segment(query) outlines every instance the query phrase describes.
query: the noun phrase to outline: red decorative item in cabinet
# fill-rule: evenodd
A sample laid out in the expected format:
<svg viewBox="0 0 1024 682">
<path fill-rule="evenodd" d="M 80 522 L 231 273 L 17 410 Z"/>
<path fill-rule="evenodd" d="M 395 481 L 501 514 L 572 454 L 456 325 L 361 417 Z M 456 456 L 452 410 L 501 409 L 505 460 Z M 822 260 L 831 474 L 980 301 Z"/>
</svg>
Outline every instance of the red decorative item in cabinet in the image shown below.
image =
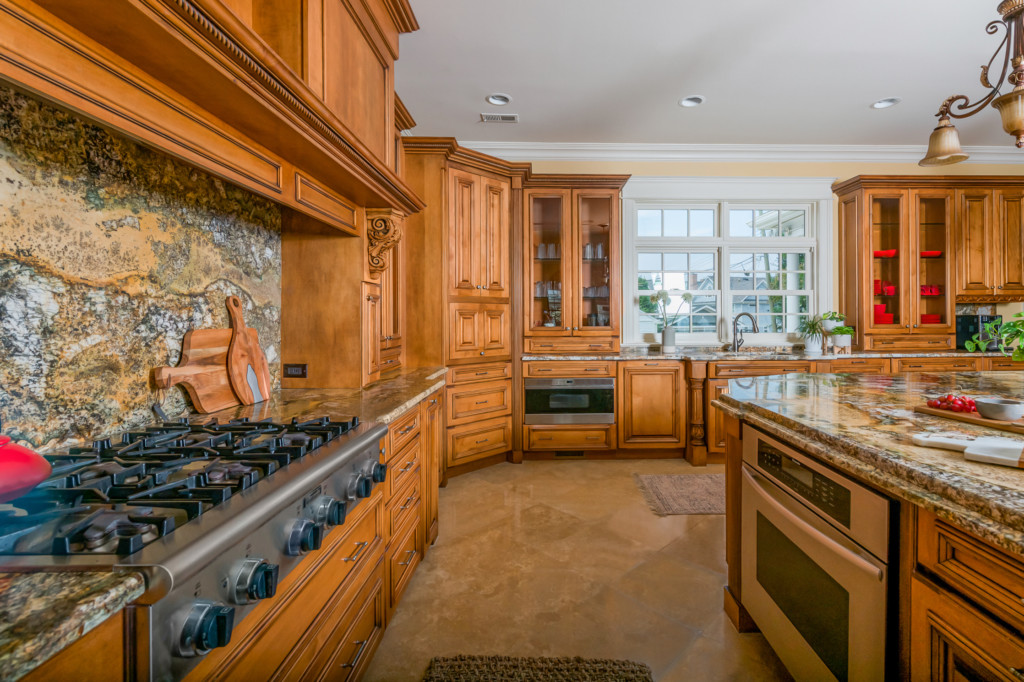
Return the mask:
<svg viewBox="0 0 1024 682">
<path fill-rule="evenodd" d="M 941 251 L 921 251 L 919 255 L 923 258 L 937 258 L 942 256 L 943 252 Z"/>
<path fill-rule="evenodd" d="M 874 291 L 874 295 L 880 295 L 882 292 L 882 284 L 880 279 L 874 279 L 873 284 Z"/>
<path fill-rule="evenodd" d="M 875 258 L 892 258 L 896 256 L 899 250 L 896 249 L 892 249 L 888 250 L 877 250 L 873 252 Z"/>
<path fill-rule="evenodd" d="M 920 292 L 922 296 L 938 296 L 942 295 L 941 287 L 934 285 L 926 285 L 920 285 Z"/>
<path fill-rule="evenodd" d="M 891 284 L 886 285 L 888 286 L 883 286 L 883 293 L 888 296 L 892 296 L 896 295 L 896 286 Z"/>
<path fill-rule="evenodd" d="M 942 324 L 942 314 L 921 314 L 921 324 Z"/>
</svg>

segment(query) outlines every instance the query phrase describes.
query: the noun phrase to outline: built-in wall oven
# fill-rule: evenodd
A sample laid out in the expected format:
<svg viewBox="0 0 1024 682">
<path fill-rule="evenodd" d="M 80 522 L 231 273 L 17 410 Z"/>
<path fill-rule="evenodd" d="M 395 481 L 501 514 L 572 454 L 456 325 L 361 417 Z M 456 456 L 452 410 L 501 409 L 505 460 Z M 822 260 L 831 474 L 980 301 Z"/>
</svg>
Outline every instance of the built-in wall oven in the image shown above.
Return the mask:
<svg viewBox="0 0 1024 682">
<path fill-rule="evenodd" d="M 544 424 L 597 424 L 614 423 L 614 400 L 615 378 L 552 378 L 548 379 L 526 378 L 524 382 L 524 423 L 529 425 Z"/>
<path fill-rule="evenodd" d="M 892 527 L 896 514 L 892 501 L 746 424 L 743 435 L 741 543 L 741 597 L 743 605 L 796 680 L 883 681 L 891 671 L 892 649 L 887 625 L 892 597 L 889 573 Z"/>
</svg>

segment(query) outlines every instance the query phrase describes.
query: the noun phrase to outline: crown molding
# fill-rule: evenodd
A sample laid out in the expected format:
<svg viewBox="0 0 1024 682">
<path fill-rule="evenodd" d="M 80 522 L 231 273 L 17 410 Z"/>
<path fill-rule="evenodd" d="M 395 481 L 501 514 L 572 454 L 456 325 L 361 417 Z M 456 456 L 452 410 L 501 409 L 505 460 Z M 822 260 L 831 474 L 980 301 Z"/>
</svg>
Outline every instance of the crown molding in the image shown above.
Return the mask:
<svg viewBox="0 0 1024 682">
<path fill-rule="evenodd" d="M 828 162 L 832 163 L 863 162 L 917 163 L 925 154 L 927 147 L 915 145 L 777 145 L 630 143 L 541 143 L 521 142 L 465 141 L 459 145 L 510 161 L 573 161 L 692 162 Z M 1024 152 L 1011 147 L 977 146 L 963 148 L 971 157 L 963 163 L 987 164 L 1024 164 Z"/>
</svg>

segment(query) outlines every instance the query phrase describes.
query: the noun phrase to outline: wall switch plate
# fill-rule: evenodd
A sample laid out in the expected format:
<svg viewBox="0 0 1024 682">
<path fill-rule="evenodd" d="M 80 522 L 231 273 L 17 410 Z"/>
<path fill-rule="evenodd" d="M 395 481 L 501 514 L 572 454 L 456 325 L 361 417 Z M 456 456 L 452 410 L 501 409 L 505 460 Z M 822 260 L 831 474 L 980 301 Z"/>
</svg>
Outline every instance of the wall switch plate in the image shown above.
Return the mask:
<svg viewBox="0 0 1024 682">
<path fill-rule="evenodd" d="M 307 378 L 307 364 L 304 363 L 300 364 L 294 364 L 284 363 L 283 368 L 284 378 Z"/>
</svg>

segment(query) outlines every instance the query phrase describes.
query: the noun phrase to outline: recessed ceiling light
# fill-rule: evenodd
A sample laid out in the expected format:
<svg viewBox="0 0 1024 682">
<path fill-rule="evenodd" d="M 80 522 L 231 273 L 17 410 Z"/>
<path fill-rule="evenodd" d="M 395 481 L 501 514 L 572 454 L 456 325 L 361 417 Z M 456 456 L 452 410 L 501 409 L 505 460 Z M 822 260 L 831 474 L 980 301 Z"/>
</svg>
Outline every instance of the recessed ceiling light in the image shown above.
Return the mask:
<svg viewBox="0 0 1024 682">
<path fill-rule="evenodd" d="M 903 99 L 899 97 L 890 97 L 888 98 L 881 99 L 871 104 L 870 107 L 876 109 L 885 109 L 899 104 Z"/>
<path fill-rule="evenodd" d="M 511 102 L 512 98 L 508 95 L 503 93 L 493 93 L 486 97 L 486 101 L 490 104 L 497 106 L 504 106 Z"/>
<path fill-rule="evenodd" d="M 704 103 L 706 99 L 704 96 L 698 95 L 693 96 L 689 96 L 684 98 L 679 101 L 679 105 L 683 107 L 689 108 L 696 107 Z"/>
</svg>

